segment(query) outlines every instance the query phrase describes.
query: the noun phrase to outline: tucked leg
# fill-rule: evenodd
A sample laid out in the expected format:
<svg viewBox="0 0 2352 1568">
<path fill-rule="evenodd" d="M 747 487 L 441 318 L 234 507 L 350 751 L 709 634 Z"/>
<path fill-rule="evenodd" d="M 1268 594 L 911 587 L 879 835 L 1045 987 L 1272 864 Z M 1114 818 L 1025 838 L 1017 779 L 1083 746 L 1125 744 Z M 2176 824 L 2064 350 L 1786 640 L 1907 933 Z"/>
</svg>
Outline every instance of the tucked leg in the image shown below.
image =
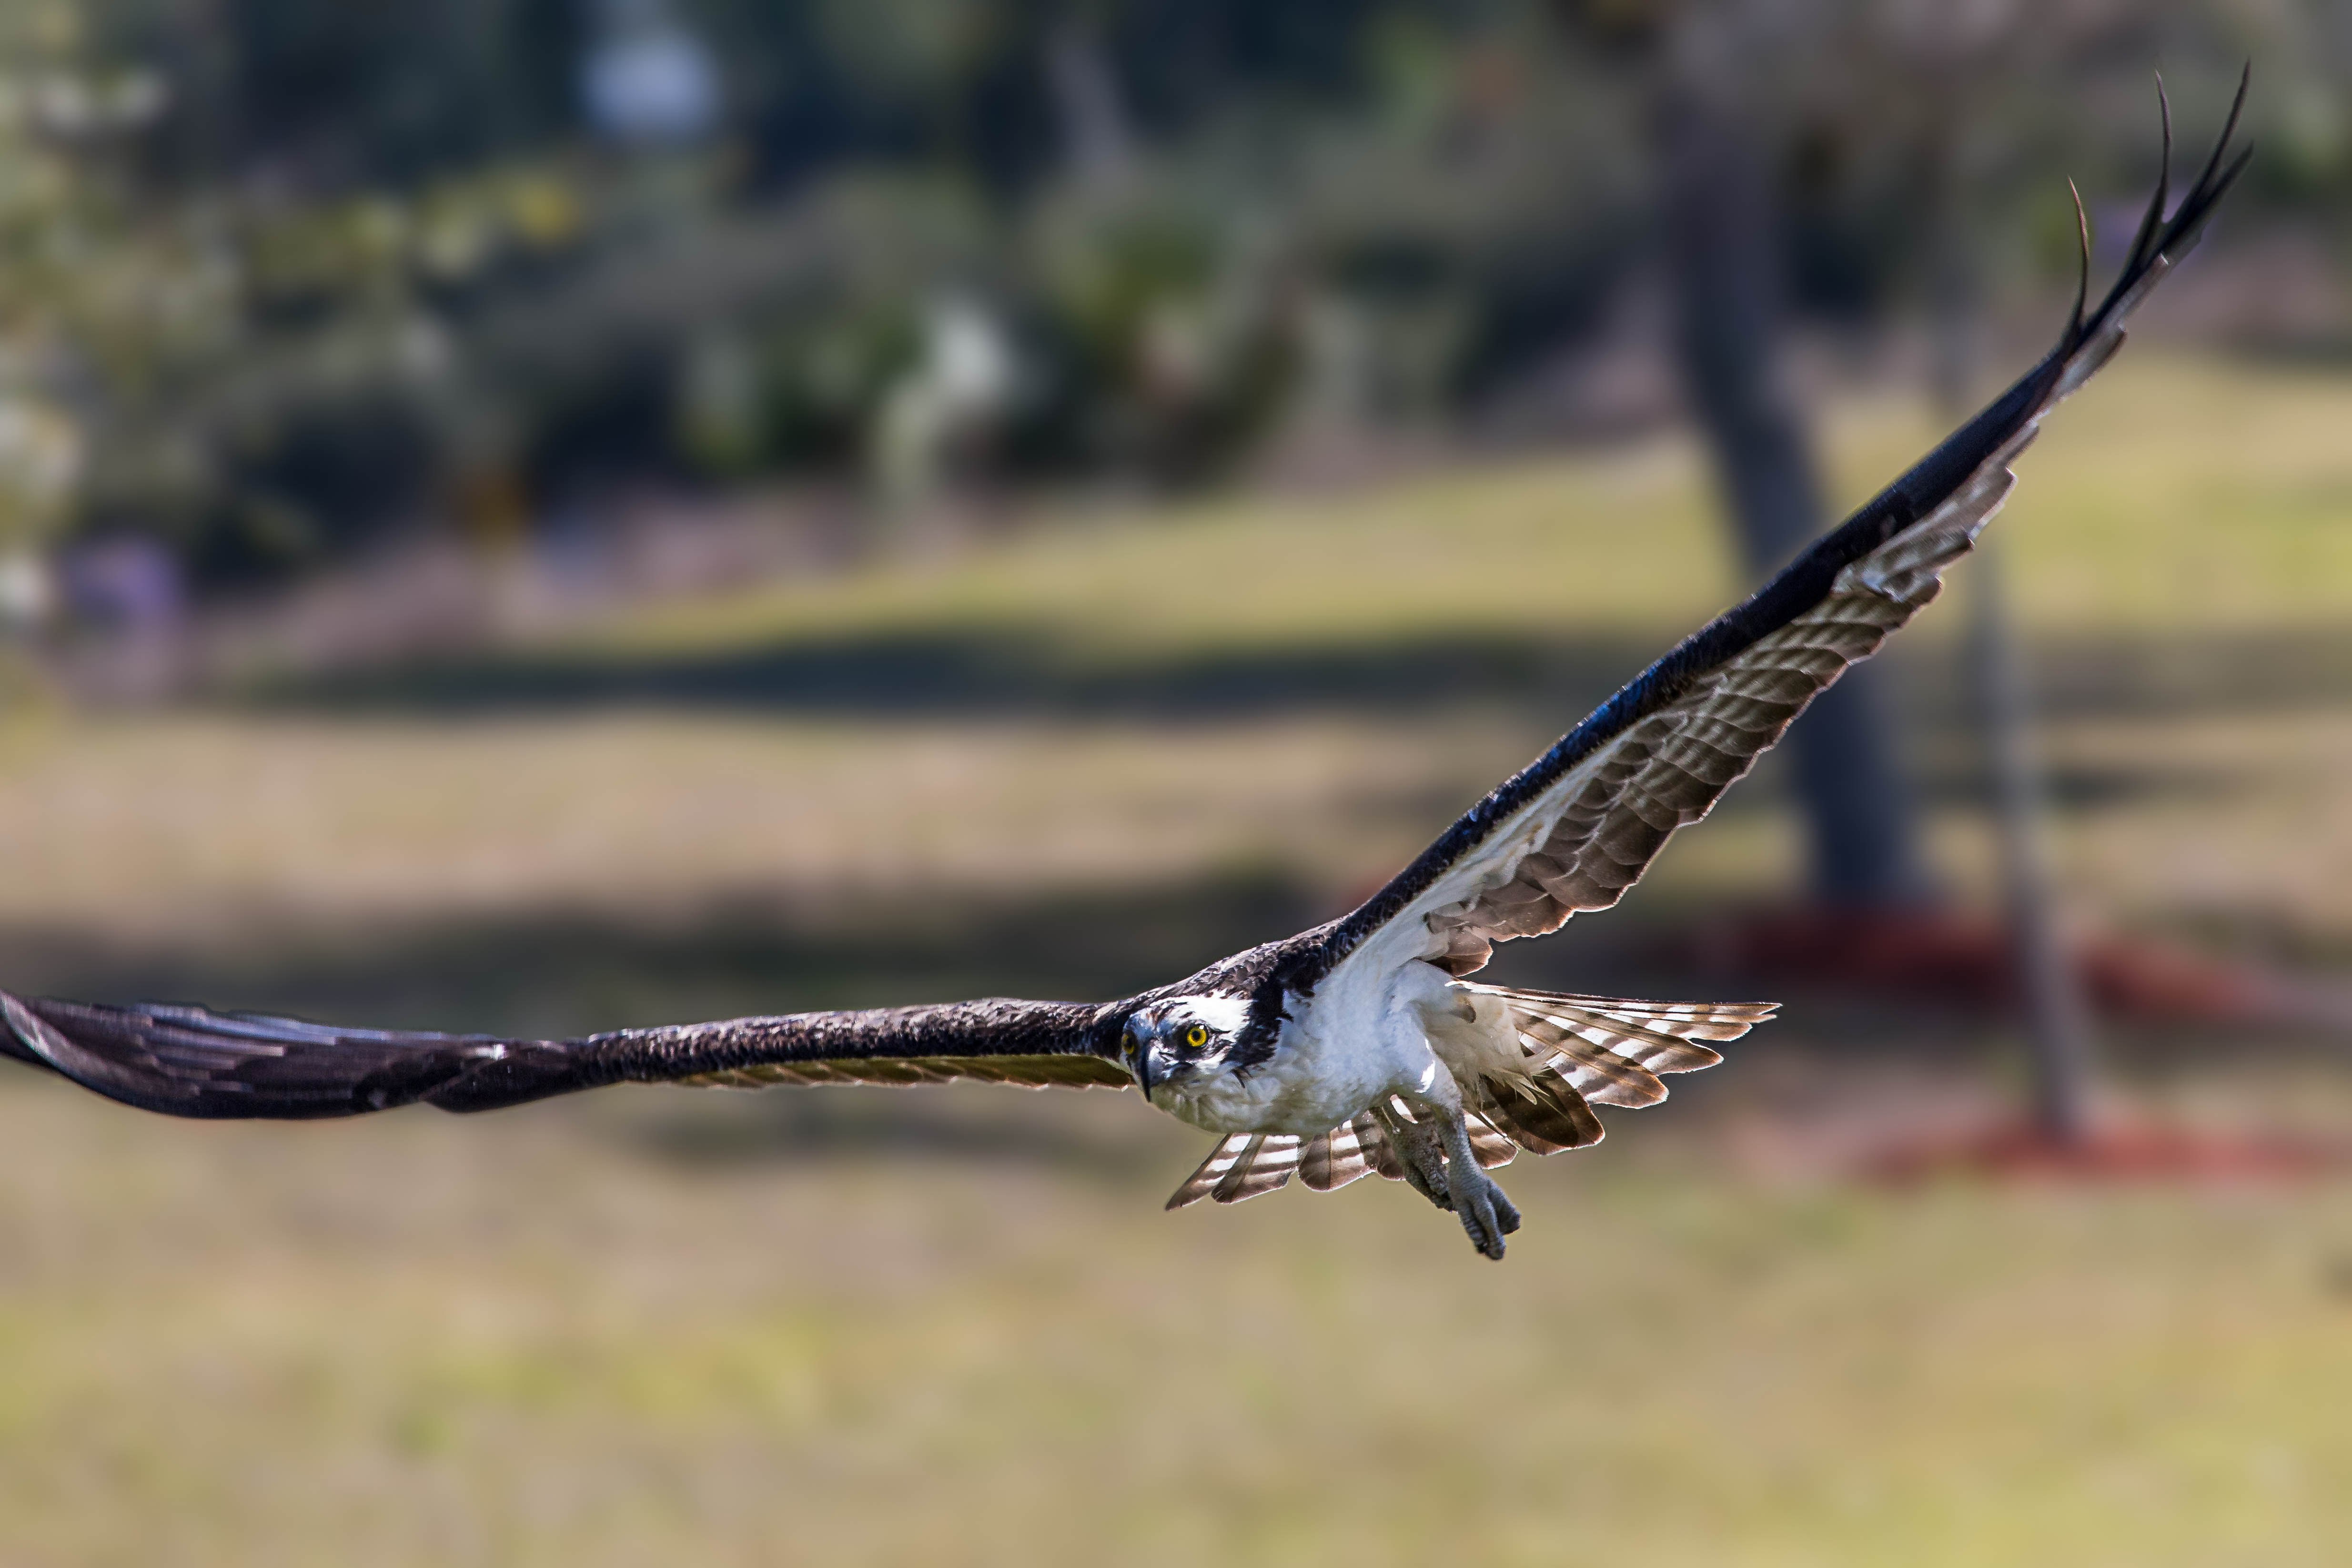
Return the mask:
<svg viewBox="0 0 2352 1568">
<path fill-rule="evenodd" d="M 1373 1108 L 1373 1116 L 1381 1123 L 1400 1160 L 1407 1183 L 1441 1210 L 1454 1209 L 1446 1178 L 1444 1147 L 1437 1127 L 1428 1121 L 1407 1121 L 1384 1101 Z"/>
</svg>

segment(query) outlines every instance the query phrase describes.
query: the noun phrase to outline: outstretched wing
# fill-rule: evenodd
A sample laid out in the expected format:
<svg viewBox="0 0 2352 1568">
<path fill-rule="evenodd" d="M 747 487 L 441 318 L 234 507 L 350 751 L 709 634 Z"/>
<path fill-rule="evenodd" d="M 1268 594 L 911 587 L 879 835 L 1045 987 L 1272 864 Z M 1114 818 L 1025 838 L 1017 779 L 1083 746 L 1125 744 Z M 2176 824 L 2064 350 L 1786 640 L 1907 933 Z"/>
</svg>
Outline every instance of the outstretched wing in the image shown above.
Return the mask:
<svg viewBox="0 0 2352 1568">
<path fill-rule="evenodd" d="M 2189 247 L 2251 153 L 2225 161 L 2246 92 L 2242 80 L 2227 124 L 2199 179 L 2168 219 L 2166 182 L 2161 179 L 2115 286 L 2097 308 L 2086 313 L 2088 236 L 2084 226 L 2084 283 L 2068 326 L 2051 353 L 1994 402 L 1749 598 L 1697 632 L 1620 690 L 1540 757 L 1479 803 L 1378 894 L 1330 928 L 1291 981 L 1309 989 L 1360 952 L 1377 968 L 1424 958 L 1461 976 L 1485 965 L 1494 942 L 1552 932 L 1577 912 L 1609 908 L 1633 884 L 1675 829 L 1700 819 L 1817 695 L 1937 595 L 1942 571 L 1966 552 L 2014 483 L 2009 465 L 2032 440 L 2046 413 L 2105 364 L 2122 342 L 2124 319 Z"/>
<path fill-rule="evenodd" d="M 0 994 L 0 1053 L 53 1069 L 89 1089 L 142 1109 L 193 1118 L 311 1119 L 361 1114 L 419 1101 L 454 1111 L 484 1110 L 618 1082 L 676 1082 L 722 1087 L 844 1082 L 900 1085 L 968 1079 L 1027 1086 L 1126 1087 L 1129 1075 L 1092 1046 L 1093 1005 L 993 999 L 934 1006 L 799 1015 L 615 1032 L 564 1041 L 335 1028 L 294 1020 L 165 1005 L 108 1006 Z"/>
</svg>

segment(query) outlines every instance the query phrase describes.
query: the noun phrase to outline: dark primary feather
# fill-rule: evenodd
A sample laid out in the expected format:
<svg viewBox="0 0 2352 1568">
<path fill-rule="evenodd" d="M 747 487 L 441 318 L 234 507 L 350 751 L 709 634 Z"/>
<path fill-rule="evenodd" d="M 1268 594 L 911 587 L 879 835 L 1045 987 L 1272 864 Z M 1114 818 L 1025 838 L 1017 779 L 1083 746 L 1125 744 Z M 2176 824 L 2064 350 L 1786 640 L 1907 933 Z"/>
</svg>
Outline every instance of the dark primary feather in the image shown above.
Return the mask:
<svg viewBox="0 0 2352 1568">
<path fill-rule="evenodd" d="M 53 1069 L 98 1092 L 146 1110 L 194 1118 L 311 1119 L 361 1114 L 420 1101 L 453 1111 L 484 1110 L 618 1082 L 679 1082 L 729 1087 L 794 1082 L 919 1083 L 964 1078 L 1028 1086 L 1126 1087 L 1129 1075 L 1097 1047 L 1097 1006 L 993 999 L 934 1006 L 799 1015 L 615 1032 L 565 1041 L 335 1028 L 291 1020 L 163 1005 L 107 1006 L 0 994 L 0 1052 Z"/>
<path fill-rule="evenodd" d="M 2108 360 L 2121 342 L 2123 319 L 2193 241 L 2252 153 L 2225 161 L 2245 98 L 2245 81 L 2207 165 L 2175 211 L 2165 214 L 2169 178 L 2160 180 L 2114 287 L 2085 314 L 2086 286 L 2059 342 L 2041 362 L 1962 427 L 1752 595 L 1695 634 L 1625 686 L 1535 762 L 1483 799 L 1369 901 L 1333 925 L 1285 976 L 1293 988 L 1307 992 L 1389 921 L 1418 914 L 1433 938 L 1426 955 L 1460 975 L 1483 966 L 1493 942 L 1551 931 L 1578 911 L 1607 908 L 1634 883 L 1673 832 L 1702 816 L 1818 694 L 1936 595 L 1943 568 L 1967 552 L 2013 482 L 2007 466 L 2032 438 L 2043 415 Z M 1539 843 L 1515 845 L 1504 832 L 1528 813 L 1558 807 L 1559 817 Z M 1433 894 L 1459 867 L 1487 872 L 1481 887 Z"/>
</svg>

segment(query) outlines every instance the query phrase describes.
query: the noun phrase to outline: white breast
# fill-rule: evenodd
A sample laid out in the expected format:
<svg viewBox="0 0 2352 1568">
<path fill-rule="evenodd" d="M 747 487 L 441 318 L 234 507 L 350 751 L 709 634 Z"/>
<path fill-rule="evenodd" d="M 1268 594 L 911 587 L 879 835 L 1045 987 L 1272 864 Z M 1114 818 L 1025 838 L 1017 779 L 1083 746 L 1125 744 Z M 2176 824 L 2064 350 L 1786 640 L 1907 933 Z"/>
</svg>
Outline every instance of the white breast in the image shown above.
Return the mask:
<svg viewBox="0 0 2352 1568">
<path fill-rule="evenodd" d="M 1378 984 L 1347 984 L 1335 974 L 1312 998 L 1286 997 L 1286 1018 L 1272 1058 L 1240 1076 L 1226 1074 L 1166 1097 L 1165 1108 L 1188 1122 L 1216 1132 L 1265 1131 L 1312 1137 L 1345 1121 L 1387 1093 L 1454 1099 L 1446 1068 L 1433 1051 L 1424 1016 L 1433 999 L 1455 1006 L 1445 988 L 1445 975 L 1427 964 L 1413 963 Z"/>
</svg>

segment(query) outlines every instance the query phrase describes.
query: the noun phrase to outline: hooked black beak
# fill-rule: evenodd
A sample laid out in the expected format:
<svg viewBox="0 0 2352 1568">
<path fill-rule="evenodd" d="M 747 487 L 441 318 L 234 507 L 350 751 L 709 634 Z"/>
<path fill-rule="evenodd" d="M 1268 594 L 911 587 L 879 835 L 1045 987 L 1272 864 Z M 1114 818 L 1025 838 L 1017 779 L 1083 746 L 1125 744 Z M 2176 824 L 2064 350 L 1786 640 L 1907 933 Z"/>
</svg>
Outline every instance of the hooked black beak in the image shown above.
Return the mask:
<svg viewBox="0 0 2352 1568">
<path fill-rule="evenodd" d="M 1155 1080 L 1147 1053 L 1133 1026 L 1129 1025 L 1124 1033 L 1121 1042 L 1122 1055 L 1140 1090 L 1149 1101 Z"/>
<path fill-rule="evenodd" d="M 1150 1100 L 1154 1087 L 1170 1079 L 1176 1064 L 1161 1044 L 1156 1042 L 1139 1050 L 1135 1058 L 1134 1070 L 1139 1086 L 1147 1100 Z"/>
</svg>

